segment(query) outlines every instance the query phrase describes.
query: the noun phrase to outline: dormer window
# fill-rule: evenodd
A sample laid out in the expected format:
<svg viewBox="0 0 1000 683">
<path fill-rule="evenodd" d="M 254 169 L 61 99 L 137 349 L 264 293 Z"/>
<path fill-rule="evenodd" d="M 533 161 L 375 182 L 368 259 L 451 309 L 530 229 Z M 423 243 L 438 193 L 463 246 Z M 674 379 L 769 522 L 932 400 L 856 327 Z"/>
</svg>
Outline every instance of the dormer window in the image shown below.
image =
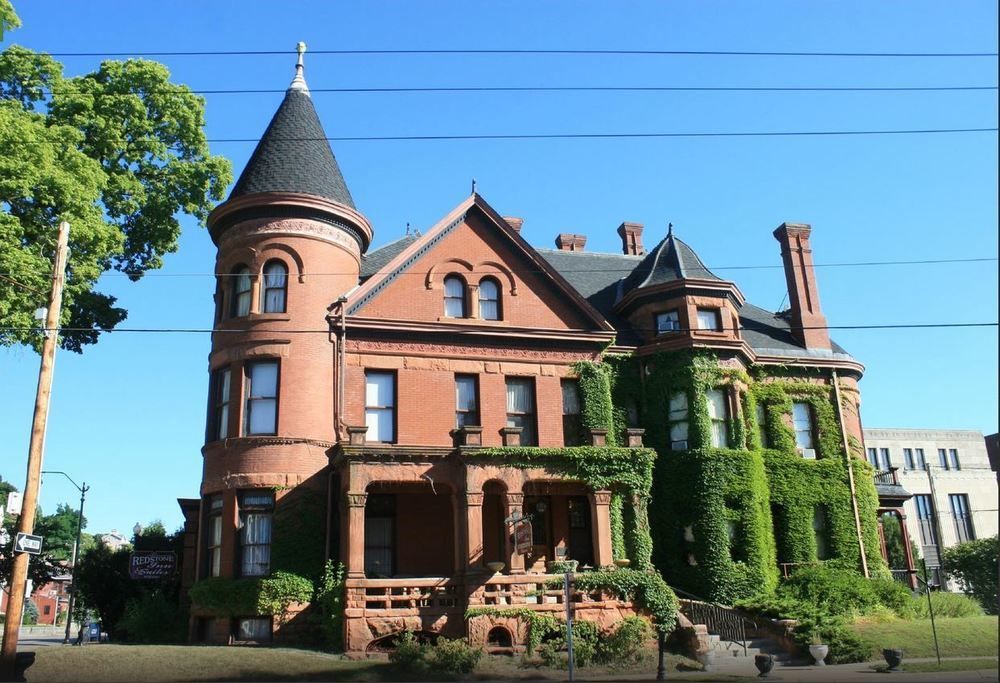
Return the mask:
<svg viewBox="0 0 1000 683">
<path fill-rule="evenodd" d="M 235 317 L 247 316 L 250 312 L 251 294 L 252 285 L 249 267 L 240 265 L 236 267 L 233 272 L 232 294 L 231 305 L 231 315 Z"/>
<path fill-rule="evenodd" d="M 680 331 L 680 327 L 679 314 L 677 310 L 672 310 L 656 314 L 655 321 L 657 334 L 662 334 L 668 332 Z"/>
<path fill-rule="evenodd" d="M 444 279 L 444 294 L 445 316 L 453 318 L 463 318 L 467 317 L 466 308 L 466 289 L 464 280 L 460 277 L 456 275 L 450 275 Z"/>
<path fill-rule="evenodd" d="M 499 296 L 500 288 L 496 280 L 489 278 L 485 278 L 479 282 L 479 318 L 483 320 L 500 320 L 500 305 Z"/>
<path fill-rule="evenodd" d="M 282 313 L 286 312 L 287 276 L 287 267 L 281 261 L 270 261 L 265 266 L 263 272 L 262 304 L 261 309 L 263 313 Z"/>
<path fill-rule="evenodd" d="M 716 308 L 697 308 L 698 327 L 700 330 L 721 331 L 722 328 L 720 310 Z"/>
</svg>

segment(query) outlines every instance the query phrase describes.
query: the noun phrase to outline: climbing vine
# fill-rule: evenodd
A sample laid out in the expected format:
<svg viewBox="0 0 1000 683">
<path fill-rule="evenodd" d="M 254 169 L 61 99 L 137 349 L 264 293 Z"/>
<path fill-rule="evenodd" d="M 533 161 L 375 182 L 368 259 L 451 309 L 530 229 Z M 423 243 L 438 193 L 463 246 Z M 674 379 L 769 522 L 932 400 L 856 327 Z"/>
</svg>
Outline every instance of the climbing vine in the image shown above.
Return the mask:
<svg viewBox="0 0 1000 683">
<path fill-rule="evenodd" d="M 202 580 L 191 586 L 188 593 L 195 607 L 210 611 L 219 616 L 275 615 L 281 619 L 285 618 L 292 603 L 306 603 L 312 598 L 314 587 L 309 579 L 287 572 L 277 571 L 265 578 L 239 578 L 213 577 Z"/>
</svg>

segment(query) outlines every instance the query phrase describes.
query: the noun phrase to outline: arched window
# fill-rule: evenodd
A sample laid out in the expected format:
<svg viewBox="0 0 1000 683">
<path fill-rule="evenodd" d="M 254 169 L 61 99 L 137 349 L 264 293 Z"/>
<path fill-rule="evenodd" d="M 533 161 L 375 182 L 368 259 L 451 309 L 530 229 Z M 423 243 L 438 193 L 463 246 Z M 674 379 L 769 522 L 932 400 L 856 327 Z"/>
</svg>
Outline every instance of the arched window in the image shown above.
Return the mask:
<svg viewBox="0 0 1000 683">
<path fill-rule="evenodd" d="M 489 278 L 484 278 L 479 285 L 479 318 L 485 320 L 500 320 L 500 305 L 499 298 L 500 288 L 496 280 Z"/>
<path fill-rule="evenodd" d="M 241 265 L 236 267 L 233 272 L 232 283 L 231 316 L 244 316 L 248 315 L 250 311 L 251 295 L 251 288 L 252 286 L 249 267 Z"/>
<path fill-rule="evenodd" d="M 284 313 L 286 309 L 287 279 L 288 269 L 281 261 L 270 261 L 264 266 L 263 273 L 262 302 L 261 311 L 265 313 Z"/>
<path fill-rule="evenodd" d="M 462 318 L 466 317 L 465 292 L 465 282 L 459 277 L 455 275 L 450 275 L 444 279 L 444 291 L 445 317 Z"/>
</svg>

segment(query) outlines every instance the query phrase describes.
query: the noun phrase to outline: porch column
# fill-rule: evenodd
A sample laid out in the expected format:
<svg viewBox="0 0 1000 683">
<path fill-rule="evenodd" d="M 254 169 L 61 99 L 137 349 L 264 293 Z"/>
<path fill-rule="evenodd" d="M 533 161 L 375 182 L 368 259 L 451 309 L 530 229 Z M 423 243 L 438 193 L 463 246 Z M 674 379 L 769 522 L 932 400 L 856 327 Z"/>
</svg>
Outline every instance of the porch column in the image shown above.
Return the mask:
<svg viewBox="0 0 1000 683">
<path fill-rule="evenodd" d="M 483 492 L 465 492 L 465 526 L 466 536 L 465 550 L 466 572 L 477 572 L 483 569 L 483 529 L 482 518 Z"/>
<path fill-rule="evenodd" d="M 610 511 L 611 490 L 598 490 L 593 492 L 591 497 L 594 523 L 593 529 L 594 543 L 594 560 L 597 567 L 604 567 L 613 564 Z"/>
<path fill-rule="evenodd" d="M 900 521 L 902 542 L 904 546 L 906 562 L 908 571 L 908 583 L 912 591 L 917 591 L 917 581 L 910 540 L 907 529 L 906 522 L 906 514 L 901 510 L 897 510 L 896 514 L 898 515 Z"/>
<path fill-rule="evenodd" d="M 365 509 L 367 493 L 363 492 L 348 492 L 347 497 L 347 518 L 346 541 L 347 551 L 346 560 L 347 578 L 364 578 L 365 516 Z"/>
<path fill-rule="evenodd" d="M 513 542 L 513 525 L 504 522 L 505 555 L 508 559 L 508 565 L 510 569 L 510 574 L 525 574 L 524 561 L 524 557 L 517 552 Z M 506 492 L 506 514 L 509 519 L 516 512 L 519 516 L 523 510 L 524 495 L 520 492 Z"/>
</svg>

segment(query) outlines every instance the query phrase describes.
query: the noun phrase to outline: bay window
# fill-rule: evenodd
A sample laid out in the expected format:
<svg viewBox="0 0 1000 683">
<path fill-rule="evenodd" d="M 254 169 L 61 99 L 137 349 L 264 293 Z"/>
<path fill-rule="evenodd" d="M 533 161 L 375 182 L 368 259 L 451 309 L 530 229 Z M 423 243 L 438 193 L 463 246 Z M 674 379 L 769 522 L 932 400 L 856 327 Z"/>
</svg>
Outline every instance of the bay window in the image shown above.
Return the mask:
<svg viewBox="0 0 1000 683">
<path fill-rule="evenodd" d="M 245 375 L 244 435 L 273 435 L 277 433 L 276 425 L 278 404 L 278 361 L 274 360 L 248 362 L 245 367 Z"/>
<path fill-rule="evenodd" d="M 241 491 L 239 502 L 240 508 L 240 537 L 241 577 L 266 576 L 270 571 L 270 564 L 272 533 L 272 523 L 274 504 L 274 494 L 270 491 Z"/>
</svg>

